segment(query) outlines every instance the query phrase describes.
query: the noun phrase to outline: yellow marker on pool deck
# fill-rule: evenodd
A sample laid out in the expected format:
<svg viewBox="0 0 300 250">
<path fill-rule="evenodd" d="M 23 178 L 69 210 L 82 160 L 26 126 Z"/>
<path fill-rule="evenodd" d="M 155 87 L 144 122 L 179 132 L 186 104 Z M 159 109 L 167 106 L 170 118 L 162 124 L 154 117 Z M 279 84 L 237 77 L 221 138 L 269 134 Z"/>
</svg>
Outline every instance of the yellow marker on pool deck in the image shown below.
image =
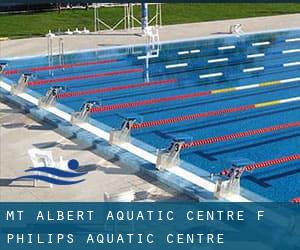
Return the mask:
<svg viewBox="0 0 300 250">
<path fill-rule="evenodd" d="M 257 88 L 262 87 L 270 86 L 278 84 L 282 84 L 292 82 L 300 81 L 300 77 L 296 78 L 293 78 L 281 80 L 278 80 L 266 82 L 255 84 L 247 85 L 243 86 L 226 88 L 214 90 L 211 91 L 211 94 L 216 94 L 232 92 L 242 90 Z"/>
</svg>

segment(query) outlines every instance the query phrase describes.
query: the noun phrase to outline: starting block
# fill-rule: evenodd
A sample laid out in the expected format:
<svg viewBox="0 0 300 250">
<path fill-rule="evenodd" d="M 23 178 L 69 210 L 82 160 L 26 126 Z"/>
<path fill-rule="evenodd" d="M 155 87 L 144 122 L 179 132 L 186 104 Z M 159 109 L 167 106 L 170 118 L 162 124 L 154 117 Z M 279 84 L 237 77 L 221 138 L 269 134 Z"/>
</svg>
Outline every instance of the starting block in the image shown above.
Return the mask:
<svg viewBox="0 0 300 250">
<path fill-rule="evenodd" d="M 233 195 L 240 195 L 240 179 L 241 173 L 236 173 L 238 174 L 233 174 L 228 180 L 224 180 L 220 179 L 216 181 L 214 196 L 219 199 L 229 197 Z"/>
<path fill-rule="evenodd" d="M 2 62 L 0 62 L 0 74 L 2 74 L 6 67 L 7 67 L 8 63 Z"/>
<path fill-rule="evenodd" d="M 119 144 L 123 143 L 130 142 L 130 140 L 131 130 L 134 123 L 138 123 L 142 122 L 142 118 L 140 115 L 134 114 L 130 114 L 126 116 L 122 124 L 120 129 L 113 129 L 110 133 L 109 143 L 112 144 Z"/>
<path fill-rule="evenodd" d="M 231 163 L 231 168 L 228 170 L 224 170 L 222 175 L 225 176 L 225 179 L 218 179 L 216 182 L 214 196 L 219 199 L 222 198 L 226 198 L 231 196 L 240 195 L 240 179 L 244 171 L 243 167 L 247 165 L 253 164 L 254 162 L 244 158 L 238 158 L 240 159 L 232 160 Z"/>
<path fill-rule="evenodd" d="M 92 107 L 96 105 L 100 105 L 101 104 L 97 101 L 87 101 L 87 102 L 83 104 L 80 110 L 80 112 L 76 112 L 72 115 L 71 119 L 71 123 L 74 124 L 82 123 L 84 122 L 88 122 L 89 117 Z"/>
<path fill-rule="evenodd" d="M 38 106 L 41 108 L 45 108 L 51 106 L 53 106 L 55 103 L 56 98 L 59 93 L 60 92 L 66 89 L 62 86 L 53 86 L 47 91 L 46 95 L 40 98 L 38 102 Z"/>
<path fill-rule="evenodd" d="M 242 24 L 233 24 L 235 25 L 230 25 L 229 32 L 229 33 L 234 34 L 235 34 L 239 35 L 243 33 Z"/>
<path fill-rule="evenodd" d="M 180 165 L 180 152 L 184 143 L 186 143 L 192 140 L 191 136 L 187 136 L 181 135 L 182 136 L 177 136 L 172 140 L 171 144 L 167 149 L 163 149 L 158 152 L 156 164 L 156 169 L 158 170 L 165 169 Z"/>
<path fill-rule="evenodd" d="M 28 85 L 28 83 L 30 79 L 32 76 L 32 74 L 30 73 L 23 73 L 20 77 L 17 84 L 12 85 L 11 92 L 12 95 L 16 95 L 24 92 L 24 91 Z"/>
</svg>

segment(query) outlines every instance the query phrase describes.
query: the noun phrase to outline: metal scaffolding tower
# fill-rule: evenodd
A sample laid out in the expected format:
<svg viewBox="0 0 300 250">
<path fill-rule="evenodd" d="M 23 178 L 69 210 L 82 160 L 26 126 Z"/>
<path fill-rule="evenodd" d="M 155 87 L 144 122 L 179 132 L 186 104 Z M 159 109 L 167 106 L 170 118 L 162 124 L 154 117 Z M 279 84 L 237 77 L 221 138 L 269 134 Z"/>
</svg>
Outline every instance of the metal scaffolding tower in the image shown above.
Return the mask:
<svg viewBox="0 0 300 250">
<path fill-rule="evenodd" d="M 123 4 L 117 4 L 97 3 L 93 3 L 94 13 L 94 32 L 98 32 L 102 30 L 114 30 L 123 27 L 124 30 L 128 30 L 137 28 L 141 27 L 145 27 L 145 22 L 143 25 L 143 18 L 148 11 L 147 9 L 147 5 L 155 5 L 155 14 L 152 16 L 147 18 L 147 25 L 152 25 L 158 27 L 162 27 L 162 8 L 160 3 L 146 4 L 129 3 Z M 114 7 L 123 7 L 123 15 L 115 24 L 111 25 L 107 23 L 101 15 L 101 11 L 105 8 L 112 8 Z M 141 8 L 145 12 L 139 16 L 135 15 L 134 8 L 136 6 L 141 6 Z M 146 10 L 144 9 L 146 5 Z"/>
</svg>

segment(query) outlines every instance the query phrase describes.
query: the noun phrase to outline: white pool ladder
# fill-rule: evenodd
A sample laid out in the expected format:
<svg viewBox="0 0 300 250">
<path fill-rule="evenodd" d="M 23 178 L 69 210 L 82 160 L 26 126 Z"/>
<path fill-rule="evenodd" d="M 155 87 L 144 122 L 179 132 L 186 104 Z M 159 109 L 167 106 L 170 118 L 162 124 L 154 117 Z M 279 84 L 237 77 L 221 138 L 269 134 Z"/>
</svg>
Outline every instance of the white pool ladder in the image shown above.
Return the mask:
<svg viewBox="0 0 300 250">
<path fill-rule="evenodd" d="M 54 36 L 50 35 L 53 33 L 49 33 L 52 31 L 48 31 L 50 32 L 46 35 L 47 37 L 47 49 L 48 65 L 49 67 L 53 66 L 53 38 Z M 52 75 L 53 71 L 49 69 L 49 75 Z"/>
<path fill-rule="evenodd" d="M 145 59 L 146 68 L 145 73 L 145 80 L 148 81 L 150 80 L 149 64 L 149 60 L 152 58 L 154 58 L 159 57 L 160 47 L 160 43 L 159 32 L 157 28 L 155 29 L 152 27 L 148 26 L 144 31 L 147 39 L 147 49 Z"/>
<path fill-rule="evenodd" d="M 49 31 L 46 35 L 47 39 L 47 50 L 48 66 L 50 67 L 54 65 L 53 46 L 53 39 L 55 36 L 55 34 L 51 32 L 51 30 L 49 30 Z M 64 42 L 63 38 L 59 38 L 58 43 L 58 55 L 59 63 L 60 65 L 64 65 L 65 62 L 64 57 Z M 49 69 L 49 75 L 53 75 L 53 70 Z"/>
<path fill-rule="evenodd" d="M 60 65 L 64 65 L 64 42 L 63 38 L 59 38 L 58 44 L 59 52 L 59 63 Z"/>
<path fill-rule="evenodd" d="M 152 55 L 159 55 L 160 43 L 159 30 L 156 28 L 154 28 L 150 26 L 145 29 L 145 34 L 147 38 L 147 43 L 150 48 L 151 54 Z"/>
</svg>

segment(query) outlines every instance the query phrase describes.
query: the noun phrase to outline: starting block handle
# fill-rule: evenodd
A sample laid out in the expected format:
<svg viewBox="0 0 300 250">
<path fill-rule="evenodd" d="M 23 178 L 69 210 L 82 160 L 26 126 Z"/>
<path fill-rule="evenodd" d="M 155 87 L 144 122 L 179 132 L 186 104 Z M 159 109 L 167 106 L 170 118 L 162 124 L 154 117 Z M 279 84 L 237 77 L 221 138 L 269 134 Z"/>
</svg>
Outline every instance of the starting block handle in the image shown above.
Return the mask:
<svg viewBox="0 0 300 250">
<path fill-rule="evenodd" d="M 2 62 L 0 62 L 0 74 L 2 74 L 6 67 L 7 67 L 8 63 Z"/>
<path fill-rule="evenodd" d="M 118 144 L 126 142 L 129 142 L 131 138 L 131 133 L 132 127 L 137 120 L 137 118 L 133 117 L 127 117 L 129 118 L 125 118 L 124 121 L 123 121 L 120 129 L 113 129 L 110 133 L 110 138 L 109 140 L 110 144 Z"/>
<path fill-rule="evenodd" d="M 87 122 L 92 108 L 96 105 L 99 105 L 99 102 L 97 101 L 88 101 L 82 105 L 80 109 L 80 112 L 76 112 L 72 115 L 71 119 L 71 123 L 75 124 L 81 122 Z"/>
<path fill-rule="evenodd" d="M 39 99 L 39 107 L 45 107 L 53 105 L 55 102 L 56 98 L 60 91 L 64 90 L 66 89 L 62 86 L 52 86 L 47 92 L 45 96 Z"/>
<path fill-rule="evenodd" d="M 157 158 L 156 167 L 157 170 L 165 169 L 180 165 L 180 154 L 182 147 L 185 142 L 184 140 L 173 140 L 170 146 L 166 149 L 159 151 Z"/>
<path fill-rule="evenodd" d="M 32 76 L 32 74 L 30 73 L 23 73 L 20 77 L 18 81 L 18 83 L 13 85 L 11 91 L 12 94 L 16 94 L 23 93 L 26 88 L 28 85 L 29 81 Z"/>
<path fill-rule="evenodd" d="M 121 130 L 131 130 L 131 129 L 133 125 L 136 121 L 136 118 L 126 118 L 123 122 L 121 126 Z"/>
</svg>

